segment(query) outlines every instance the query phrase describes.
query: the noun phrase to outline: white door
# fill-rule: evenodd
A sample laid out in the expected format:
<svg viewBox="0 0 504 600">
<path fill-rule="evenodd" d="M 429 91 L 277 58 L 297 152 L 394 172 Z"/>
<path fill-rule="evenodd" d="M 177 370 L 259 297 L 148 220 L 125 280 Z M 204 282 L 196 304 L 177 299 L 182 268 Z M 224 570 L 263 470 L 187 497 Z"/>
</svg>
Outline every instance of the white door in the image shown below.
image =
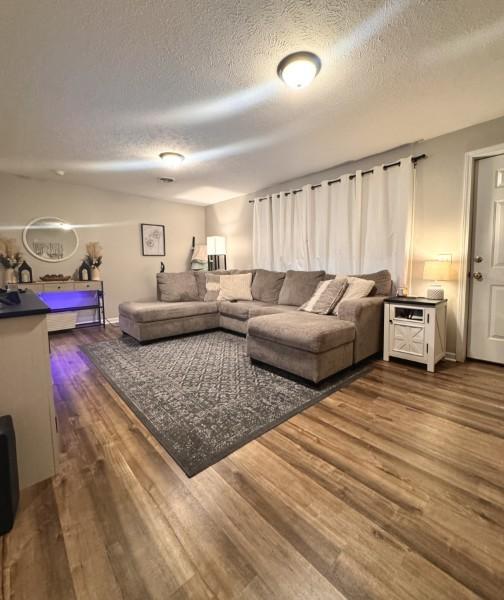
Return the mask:
<svg viewBox="0 0 504 600">
<path fill-rule="evenodd" d="M 504 364 L 504 155 L 479 160 L 476 164 L 475 181 L 475 193 L 472 250 L 470 266 L 471 286 L 468 356 L 475 358 Z"/>
</svg>

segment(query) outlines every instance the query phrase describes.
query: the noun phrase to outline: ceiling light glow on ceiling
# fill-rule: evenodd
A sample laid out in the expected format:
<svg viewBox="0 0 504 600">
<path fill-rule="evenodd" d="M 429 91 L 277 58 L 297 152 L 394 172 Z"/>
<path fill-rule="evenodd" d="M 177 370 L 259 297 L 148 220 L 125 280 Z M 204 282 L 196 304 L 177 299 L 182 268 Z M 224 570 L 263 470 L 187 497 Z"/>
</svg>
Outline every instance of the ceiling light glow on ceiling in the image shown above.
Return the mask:
<svg viewBox="0 0 504 600">
<path fill-rule="evenodd" d="M 287 56 L 279 63 L 277 70 L 277 74 L 284 82 L 288 86 L 295 89 L 303 88 L 309 85 L 317 75 L 321 67 L 321 60 L 317 55 L 311 52 L 302 51 L 294 53 Z"/>
<path fill-rule="evenodd" d="M 167 166 L 172 167 L 177 167 L 181 165 L 185 158 L 182 154 L 174 152 L 162 152 L 159 156 Z"/>
</svg>

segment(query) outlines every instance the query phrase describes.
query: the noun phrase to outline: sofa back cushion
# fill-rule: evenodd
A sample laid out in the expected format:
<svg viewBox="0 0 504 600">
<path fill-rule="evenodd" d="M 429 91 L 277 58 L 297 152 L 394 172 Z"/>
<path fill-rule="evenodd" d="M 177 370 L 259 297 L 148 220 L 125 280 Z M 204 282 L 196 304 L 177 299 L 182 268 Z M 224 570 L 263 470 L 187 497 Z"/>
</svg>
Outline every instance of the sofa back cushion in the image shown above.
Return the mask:
<svg viewBox="0 0 504 600">
<path fill-rule="evenodd" d="M 206 275 L 207 271 L 199 270 L 194 272 L 194 274 L 198 290 L 198 299 L 203 302 L 206 292 Z"/>
<path fill-rule="evenodd" d="M 370 295 L 391 296 L 393 289 L 393 283 L 391 279 L 391 273 L 387 270 L 381 270 L 377 272 L 369 274 L 364 274 L 350 275 L 352 277 L 363 279 L 371 280 L 375 282 L 375 286 Z M 336 275 L 326 274 L 325 279 L 333 279 Z M 337 276 L 349 276 L 342 273 Z"/>
<path fill-rule="evenodd" d="M 195 301 L 199 299 L 197 283 L 193 271 L 177 273 L 157 273 L 158 299 L 165 302 L 172 302 Z"/>
<path fill-rule="evenodd" d="M 212 302 L 216 301 L 219 295 L 220 291 L 220 281 L 221 275 L 216 273 L 212 273 L 206 272 L 206 290 L 204 298 L 204 302 Z"/>
<path fill-rule="evenodd" d="M 276 272 L 257 268 L 251 289 L 253 299 L 274 304 L 278 303 L 279 296 L 286 274 L 283 272 Z"/>
<path fill-rule="evenodd" d="M 278 299 L 278 303 L 281 304 L 300 306 L 309 300 L 315 291 L 318 284 L 324 279 L 325 271 L 297 271 L 289 270 L 286 274 Z"/>
<path fill-rule="evenodd" d="M 232 274 L 220 277 L 220 291 L 217 300 L 220 301 L 252 300 L 251 288 L 252 280 L 252 272 L 240 274 Z"/>
<path fill-rule="evenodd" d="M 374 273 L 368 274 L 364 274 L 352 275 L 356 278 L 370 280 L 374 281 L 375 286 L 370 295 L 390 296 L 392 292 L 392 281 L 390 272 L 387 270 L 381 270 Z"/>
</svg>

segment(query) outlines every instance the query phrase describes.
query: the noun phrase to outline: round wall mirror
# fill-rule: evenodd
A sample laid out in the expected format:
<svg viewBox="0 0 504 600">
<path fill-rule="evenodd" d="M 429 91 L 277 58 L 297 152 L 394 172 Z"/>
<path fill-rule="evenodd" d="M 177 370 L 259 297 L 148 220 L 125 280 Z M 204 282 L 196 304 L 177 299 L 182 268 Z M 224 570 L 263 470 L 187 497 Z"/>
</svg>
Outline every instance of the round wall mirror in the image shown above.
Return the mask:
<svg viewBox="0 0 504 600">
<path fill-rule="evenodd" d="M 58 262 L 66 260 L 73 256 L 77 250 L 79 241 L 76 230 L 68 223 L 58 218 L 52 217 L 39 217 L 30 222 L 25 228 L 23 232 L 23 244 L 31 255 L 41 260 L 49 262 Z"/>
</svg>

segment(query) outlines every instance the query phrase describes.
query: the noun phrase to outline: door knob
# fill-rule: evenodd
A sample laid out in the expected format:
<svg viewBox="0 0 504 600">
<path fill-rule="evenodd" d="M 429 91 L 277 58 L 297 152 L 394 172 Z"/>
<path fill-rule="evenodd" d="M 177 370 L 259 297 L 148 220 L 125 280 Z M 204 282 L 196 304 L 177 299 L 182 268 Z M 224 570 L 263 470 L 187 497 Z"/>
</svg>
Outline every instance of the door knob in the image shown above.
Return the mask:
<svg viewBox="0 0 504 600">
<path fill-rule="evenodd" d="M 473 274 L 473 278 L 479 281 L 481 281 L 483 278 L 483 276 L 481 272 L 474 272 Z"/>
<path fill-rule="evenodd" d="M 483 257 L 479 256 L 475 256 L 474 258 L 474 262 L 479 263 L 481 263 L 483 261 Z"/>
</svg>

